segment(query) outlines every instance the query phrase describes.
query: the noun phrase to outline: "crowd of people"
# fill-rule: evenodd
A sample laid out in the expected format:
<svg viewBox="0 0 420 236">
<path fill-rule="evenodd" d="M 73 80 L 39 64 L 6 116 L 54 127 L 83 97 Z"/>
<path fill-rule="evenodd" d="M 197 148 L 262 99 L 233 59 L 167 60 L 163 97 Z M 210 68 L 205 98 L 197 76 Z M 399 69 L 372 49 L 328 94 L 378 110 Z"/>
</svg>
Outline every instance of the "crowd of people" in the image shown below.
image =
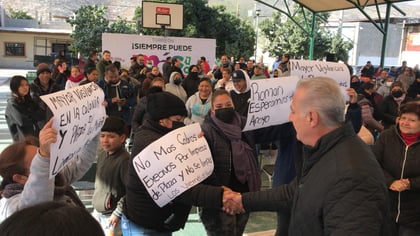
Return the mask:
<svg viewBox="0 0 420 236">
<path fill-rule="evenodd" d="M 243 235 L 251 211 L 277 211 L 277 223 L 276 235 L 395 235 L 408 236 L 420 234 L 420 169 L 417 165 L 419 157 L 420 117 L 420 77 L 404 64 L 393 73 L 384 70 L 376 71 L 369 61 L 361 71 L 361 78 L 355 75 L 349 76 L 351 87 L 346 92 L 350 99 L 347 105 L 338 83 L 328 78 L 303 79 L 298 82 L 293 99 L 288 123 L 250 131 L 242 131 L 245 124 L 251 92 L 250 85 L 252 80 L 290 76 L 290 54 L 277 56 L 270 73 L 264 64 L 241 58 L 237 61 L 228 59 L 227 55 L 220 56 L 220 64 L 211 68 L 204 56 L 188 68 L 183 68 L 180 58 L 166 58 L 161 70 L 146 55 L 140 54 L 130 58 L 131 66 L 123 69 L 118 61 L 111 62 L 112 53 L 104 49 L 100 61 L 95 51 L 90 52 L 84 68 L 75 67 L 68 68 L 65 59 L 56 59 L 53 65 L 42 63 L 36 67 L 37 77 L 31 85 L 25 77 L 15 76 L 10 79 L 11 96 L 6 107 L 6 118 L 14 143 L 0 153 L 1 196 L 0 207 L 0 228 L 11 232 L 15 217 L 32 219 L 35 209 L 41 211 L 80 208 L 84 207 L 71 185 L 87 171 L 93 162 L 97 162 L 95 188 L 92 201 L 95 223 L 91 223 L 91 235 L 101 235 L 111 230 L 117 235 L 169 235 L 184 227 L 192 206 L 198 206 L 200 218 L 208 235 Z M 175 129 L 193 123 L 199 123 L 212 153 L 214 172 L 201 183 L 189 189 L 161 208 L 153 201 L 135 170 L 132 159 L 150 144 Z M 50 160 L 50 145 L 57 140 L 57 132 L 53 127 L 52 113 L 39 96 L 86 84 L 96 82 L 105 94 L 104 106 L 108 116 L 98 136 L 83 147 L 82 158 L 75 158 L 53 179 L 48 179 Z M 266 143 L 277 149 L 272 189 L 262 191 L 258 154 Z M 370 142 L 360 138 L 364 127 L 373 138 Z M 92 222 L 83 216 L 85 223 Z M 44 231 L 41 235 L 53 235 Z M 58 204 L 44 204 L 53 201 Z"/>
</svg>

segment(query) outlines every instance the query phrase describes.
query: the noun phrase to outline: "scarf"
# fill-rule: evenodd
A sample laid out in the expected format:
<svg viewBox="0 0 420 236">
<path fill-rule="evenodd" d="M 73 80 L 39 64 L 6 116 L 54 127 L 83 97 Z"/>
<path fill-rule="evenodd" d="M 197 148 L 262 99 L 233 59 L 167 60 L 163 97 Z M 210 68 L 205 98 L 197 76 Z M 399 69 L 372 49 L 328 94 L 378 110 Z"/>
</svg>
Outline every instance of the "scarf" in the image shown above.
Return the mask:
<svg viewBox="0 0 420 236">
<path fill-rule="evenodd" d="M 77 83 L 84 79 L 84 75 L 83 74 L 79 74 L 76 78 L 72 76 L 69 76 L 68 79 L 69 80 L 73 82 Z"/>
<path fill-rule="evenodd" d="M 417 141 L 418 141 L 418 140 L 420 136 L 420 132 L 413 134 L 407 134 L 401 133 L 401 136 L 404 141 L 407 144 L 405 145 L 410 145 Z"/>
<path fill-rule="evenodd" d="M 240 115 L 236 112 L 232 123 L 226 123 L 216 118 L 214 114 L 211 114 L 211 118 L 229 140 L 231 144 L 232 152 L 232 160 L 236 177 L 240 183 L 244 184 L 247 183 L 250 191 L 259 191 L 261 184 L 261 180 L 258 167 L 256 161 L 253 150 L 247 143 L 242 140 L 242 124 Z"/>
</svg>

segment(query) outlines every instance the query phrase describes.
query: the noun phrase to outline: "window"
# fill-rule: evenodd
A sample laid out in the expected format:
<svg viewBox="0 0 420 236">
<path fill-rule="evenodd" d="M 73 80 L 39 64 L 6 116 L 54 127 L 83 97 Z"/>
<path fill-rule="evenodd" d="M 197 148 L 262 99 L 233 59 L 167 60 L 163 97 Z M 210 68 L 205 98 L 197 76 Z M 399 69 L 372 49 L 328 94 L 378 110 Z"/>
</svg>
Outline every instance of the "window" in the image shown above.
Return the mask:
<svg viewBox="0 0 420 236">
<path fill-rule="evenodd" d="M 61 50 L 65 50 L 67 52 L 69 51 L 68 48 L 70 45 L 70 44 L 54 43 L 52 45 L 52 52 L 55 53 L 59 53 Z"/>
<path fill-rule="evenodd" d="M 5 48 L 6 56 L 25 56 L 25 45 L 24 43 L 10 42 L 6 42 L 5 44 Z"/>
</svg>

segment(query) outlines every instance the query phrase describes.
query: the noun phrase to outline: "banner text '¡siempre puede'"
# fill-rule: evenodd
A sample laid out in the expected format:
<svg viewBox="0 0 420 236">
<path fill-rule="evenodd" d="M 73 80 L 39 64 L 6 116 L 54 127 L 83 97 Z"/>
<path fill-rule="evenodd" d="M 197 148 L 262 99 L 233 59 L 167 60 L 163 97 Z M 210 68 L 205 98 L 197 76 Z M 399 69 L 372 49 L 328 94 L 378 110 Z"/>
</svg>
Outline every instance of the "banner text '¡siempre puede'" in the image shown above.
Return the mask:
<svg viewBox="0 0 420 236">
<path fill-rule="evenodd" d="M 132 43 L 132 49 L 150 50 L 175 51 L 192 51 L 192 46 L 190 45 L 182 45 L 168 44 L 170 45 L 164 44 L 154 44 L 136 43 Z"/>
</svg>

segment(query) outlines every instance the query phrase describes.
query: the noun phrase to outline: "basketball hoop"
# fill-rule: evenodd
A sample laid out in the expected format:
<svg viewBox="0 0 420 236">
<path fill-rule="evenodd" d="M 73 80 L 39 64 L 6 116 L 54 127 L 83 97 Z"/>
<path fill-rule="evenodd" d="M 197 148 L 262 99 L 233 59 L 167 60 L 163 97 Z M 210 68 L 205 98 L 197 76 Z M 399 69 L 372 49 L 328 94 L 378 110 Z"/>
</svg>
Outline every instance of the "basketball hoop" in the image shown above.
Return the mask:
<svg viewBox="0 0 420 236">
<path fill-rule="evenodd" d="M 142 1 L 142 18 L 143 28 L 161 28 L 165 30 L 165 37 L 167 34 L 167 29 L 183 30 L 183 4 L 167 3 L 152 2 Z"/>
</svg>

